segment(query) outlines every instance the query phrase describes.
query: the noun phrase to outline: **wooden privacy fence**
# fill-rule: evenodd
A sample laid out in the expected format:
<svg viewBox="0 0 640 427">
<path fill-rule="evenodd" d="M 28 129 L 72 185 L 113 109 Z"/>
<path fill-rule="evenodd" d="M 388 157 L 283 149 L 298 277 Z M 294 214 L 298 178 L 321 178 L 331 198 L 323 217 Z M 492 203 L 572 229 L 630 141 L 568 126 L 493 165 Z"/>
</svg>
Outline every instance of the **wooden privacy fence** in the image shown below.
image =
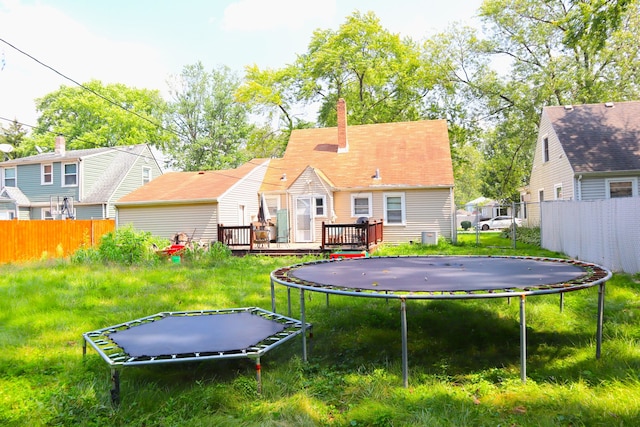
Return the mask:
<svg viewBox="0 0 640 427">
<path fill-rule="evenodd" d="M 45 258 L 56 258 L 68 256 L 84 245 L 89 246 L 94 246 L 98 245 L 103 235 L 115 230 L 115 220 L 22 220 L 0 221 L 0 263 L 23 261 Z"/>
</svg>

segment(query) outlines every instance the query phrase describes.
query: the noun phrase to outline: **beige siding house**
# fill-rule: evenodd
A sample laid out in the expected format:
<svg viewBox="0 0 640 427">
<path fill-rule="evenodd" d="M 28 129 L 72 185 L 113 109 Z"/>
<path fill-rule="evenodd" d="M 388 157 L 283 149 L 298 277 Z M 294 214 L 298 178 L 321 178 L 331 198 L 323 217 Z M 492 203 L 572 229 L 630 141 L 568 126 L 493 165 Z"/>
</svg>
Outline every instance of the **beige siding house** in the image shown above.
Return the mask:
<svg viewBox="0 0 640 427">
<path fill-rule="evenodd" d="M 265 194 L 270 209 L 281 212 L 276 219 L 278 230 L 287 229 L 287 241 L 296 243 L 321 242 L 322 223 L 354 223 L 363 218 L 384 222 L 384 241 L 388 243 L 420 241 L 422 232 L 436 232 L 444 238 L 451 238 L 455 230 L 455 209 L 453 197 L 453 172 L 446 120 L 389 123 L 347 126 L 347 111 L 345 102 L 341 99 L 337 104 L 338 127 L 293 130 L 283 158 L 271 160 L 260 191 Z"/>
<path fill-rule="evenodd" d="M 257 215 L 259 203 L 258 192 L 266 171 L 269 161 L 264 159 L 256 159 L 235 169 L 214 171 L 186 172 L 168 172 L 141 188 L 119 199 L 115 204 L 117 211 L 116 221 L 118 227 L 130 224 L 137 229 L 151 232 L 153 235 L 169 239 L 177 233 L 185 232 L 196 241 L 210 242 L 217 240 L 217 224 L 232 225 L 248 225 Z"/>
<path fill-rule="evenodd" d="M 450 239 L 455 231 L 454 180 L 446 120 L 439 120 L 348 126 L 346 104 L 341 100 L 338 104 L 338 127 L 293 130 L 282 159 L 256 159 L 234 170 L 219 171 L 167 173 L 145 186 L 116 201 L 118 226 L 133 224 L 135 228 L 148 231 L 161 237 L 170 237 L 179 232 L 185 232 L 196 240 L 212 241 L 217 239 L 216 224 L 227 226 L 249 225 L 256 222 L 261 196 L 265 199 L 271 222 L 271 239 L 280 243 L 320 244 L 322 240 L 322 223 L 352 224 L 365 219 L 384 222 L 384 241 L 388 243 L 419 241 L 423 232 L 433 232 Z"/>
<path fill-rule="evenodd" d="M 590 200 L 619 197 L 638 197 L 638 179 L 640 175 L 640 102 L 612 103 L 545 107 L 542 112 L 536 148 L 529 185 L 523 196 L 523 200 L 531 203 L 527 211 L 529 223 L 539 224 L 539 202 L 554 200 Z"/>
</svg>

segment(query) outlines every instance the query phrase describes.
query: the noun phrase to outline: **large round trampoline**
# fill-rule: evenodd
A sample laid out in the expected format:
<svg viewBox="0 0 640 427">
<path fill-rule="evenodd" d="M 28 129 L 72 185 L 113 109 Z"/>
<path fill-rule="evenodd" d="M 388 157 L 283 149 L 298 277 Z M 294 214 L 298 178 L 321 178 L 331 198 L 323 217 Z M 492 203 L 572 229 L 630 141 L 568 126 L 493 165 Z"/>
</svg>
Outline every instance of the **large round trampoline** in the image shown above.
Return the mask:
<svg viewBox="0 0 640 427">
<path fill-rule="evenodd" d="M 530 296 L 560 293 L 562 305 L 564 293 L 599 286 L 596 341 L 596 357 L 600 357 L 601 348 L 605 282 L 611 277 L 611 272 L 596 264 L 564 259 L 528 257 L 472 256 L 401 256 L 327 260 L 298 264 L 273 271 L 271 277 L 272 312 L 276 312 L 275 284 L 283 285 L 288 288 L 288 307 L 291 314 L 291 304 L 290 289 L 297 288 L 300 292 L 300 306 L 303 329 L 306 316 L 304 296 L 305 291 L 327 293 L 327 303 L 330 294 L 358 297 L 396 299 L 400 301 L 401 319 L 403 375 L 404 385 L 408 386 L 407 327 L 406 304 L 408 300 L 499 298 L 519 297 L 520 303 L 521 379 L 526 382 L 526 337 L 525 298 Z M 303 330 L 303 356 L 306 360 L 306 335 Z"/>
</svg>

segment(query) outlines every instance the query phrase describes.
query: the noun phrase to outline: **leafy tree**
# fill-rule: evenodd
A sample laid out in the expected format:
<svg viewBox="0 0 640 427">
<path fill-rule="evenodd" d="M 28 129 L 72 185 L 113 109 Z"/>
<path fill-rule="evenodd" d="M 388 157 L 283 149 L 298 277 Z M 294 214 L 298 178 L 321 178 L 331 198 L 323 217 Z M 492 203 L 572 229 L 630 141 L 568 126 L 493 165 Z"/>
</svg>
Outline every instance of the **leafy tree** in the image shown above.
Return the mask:
<svg viewBox="0 0 640 427">
<path fill-rule="evenodd" d="M 421 103 L 437 81 L 428 64 L 420 60 L 420 48 L 411 40 L 401 38 L 383 28 L 378 18 L 371 12 L 364 14 L 355 11 L 338 30 L 318 30 L 314 32 L 307 53 L 300 55 L 295 64 L 298 70 L 296 83 L 300 100 L 320 103 L 318 123 L 323 126 L 336 126 L 335 108 L 339 98 L 344 98 L 349 106 L 349 122 L 355 124 L 379 123 L 415 120 L 422 118 Z"/>
<path fill-rule="evenodd" d="M 166 112 L 166 104 L 158 91 L 152 90 L 131 88 L 121 84 L 113 84 L 103 85 L 100 81 L 94 80 L 77 87 L 61 86 L 58 90 L 36 100 L 36 107 L 41 114 L 30 138 L 25 141 L 24 155 L 36 154 L 35 146 L 52 149 L 54 144 L 54 135 L 61 134 L 65 136 L 68 149 L 78 149 L 148 143 L 152 145 L 161 146 L 175 137 L 162 127 L 163 116 Z"/>
<path fill-rule="evenodd" d="M 0 144 L 7 144 L 13 147 L 13 151 L 9 153 L 4 153 L 0 155 L 0 161 L 4 160 L 4 155 L 10 159 L 18 157 L 21 157 L 22 145 L 27 133 L 23 128 L 21 123 L 14 119 L 7 128 L 0 126 Z"/>
<path fill-rule="evenodd" d="M 203 64 L 199 62 L 193 65 L 185 66 L 181 74 L 173 77 L 169 84 L 172 98 L 170 104 L 172 125 L 180 136 L 178 140 L 164 147 L 173 158 L 173 168 L 190 171 L 198 170 L 223 169 L 237 166 L 246 160 L 242 150 L 246 145 L 253 129 L 249 121 L 249 107 L 235 99 L 234 94 L 240 83 L 239 78 L 226 67 L 220 67 L 209 72 L 205 70 Z"/>
<path fill-rule="evenodd" d="M 640 6 L 637 1 L 598 0 L 591 2 L 579 0 L 551 0 L 543 2 L 532 0 L 485 0 L 479 12 L 487 26 L 488 37 L 485 52 L 492 58 L 500 57 L 509 59 L 508 71 L 489 86 L 481 80 L 476 82 L 490 114 L 492 126 L 484 145 L 486 166 L 483 173 L 483 195 L 497 199 L 517 200 L 520 188 L 528 181 L 542 107 L 549 105 L 575 104 L 634 99 L 640 94 L 639 76 L 634 70 L 640 58 L 634 43 L 630 43 L 638 32 Z"/>
</svg>

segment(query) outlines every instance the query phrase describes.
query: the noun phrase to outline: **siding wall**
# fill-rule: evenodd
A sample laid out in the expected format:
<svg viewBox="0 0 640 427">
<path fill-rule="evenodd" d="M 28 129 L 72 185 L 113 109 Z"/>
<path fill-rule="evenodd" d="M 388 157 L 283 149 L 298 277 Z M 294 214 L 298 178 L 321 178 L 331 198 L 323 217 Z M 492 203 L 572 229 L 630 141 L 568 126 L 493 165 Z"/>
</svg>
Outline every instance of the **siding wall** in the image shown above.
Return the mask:
<svg viewBox="0 0 640 427">
<path fill-rule="evenodd" d="M 426 190 L 382 191 L 372 191 L 372 199 L 373 211 L 370 219 L 381 220 L 384 216 L 384 194 L 388 192 L 405 193 L 406 221 L 404 225 L 384 225 L 384 242 L 393 244 L 411 241 L 421 242 L 422 231 L 437 231 L 440 236 L 448 239 L 452 238 L 452 205 L 453 201 L 450 189 L 424 189 Z M 364 191 L 359 193 L 339 192 L 335 194 L 335 204 L 338 223 L 346 223 L 355 222 L 357 217 L 351 217 L 351 195 L 368 193 Z"/>
<path fill-rule="evenodd" d="M 135 207 L 119 207 L 117 218 L 117 226 L 121 227 L 131 224 L 136 230 L 147 231 L 160 238 L 171 239 L 176 233 L 183 232 L 187 234 L 195 240 L 202 240 L 208 242 L 217 239 L 217 228 L 218 220 L 216 203 L 204 204 L 174 205 Z"/>
<path fill-rule="evenodd" d="M 531 223 L 540 224 L 539 195 L 539 191 L 543 189 L 545 201 L 555 200 L 555 188 L 557 184 L 562 184 L 562 200 L 572 200 L 575 198 L 574 183 L 574 173 L 565 153 L 554 130 L 547 116 L 543 113 L 541 117 L 540 127 L 534 157 L 529 187 L 530 194 L 527 201 L 534 203 L 527 213 L 528 218 Z M 543 146 L 544 137 L 548 138 L 548 144 L 549 160 L 544 163 Z"/>
<path fill-rule="evenodd" d="M 259 205 L 259 191 L 267 169 L 268 161 L 254 169 L 229 189 L 219 198 L 218 213 L 219 215 L 218 222 L 227 225 L 247 225 L 257 220 Z M 240 219 L 240 205 L 244 206 L 244 218 Z"/>
<path fill-rule="evenodd" d="M 79 186 L 69 187 L 62 187 L 62 165 L 59 161 L 52 164 L 53 168 L 53 184 L 49 185 L 41 185 L 41 164 L 18 165 L 17 169 L 18 181 L 18 186 L 27 198 L 33 203 L 38 203 L 43 202 L 50 203 L 50 196 L 69 196 L 73 197 L 74 201 L 78 201 L 79 191 Z"/>
<path fill-rule="evenodd" d="M 152 161 L 153 156 L 148 146 L 138 157 L 135 163 L 123 178 L 121 182 L 108 200 L 107 216 L 114 219 L 116 210 L 113 203 L 122 197 L 140 187 L 143 182 L 143 168 L 147 167 L 151 168 L 151 177 L 154 179 L 163 173 L 156 161 Z"/>
</svg>

